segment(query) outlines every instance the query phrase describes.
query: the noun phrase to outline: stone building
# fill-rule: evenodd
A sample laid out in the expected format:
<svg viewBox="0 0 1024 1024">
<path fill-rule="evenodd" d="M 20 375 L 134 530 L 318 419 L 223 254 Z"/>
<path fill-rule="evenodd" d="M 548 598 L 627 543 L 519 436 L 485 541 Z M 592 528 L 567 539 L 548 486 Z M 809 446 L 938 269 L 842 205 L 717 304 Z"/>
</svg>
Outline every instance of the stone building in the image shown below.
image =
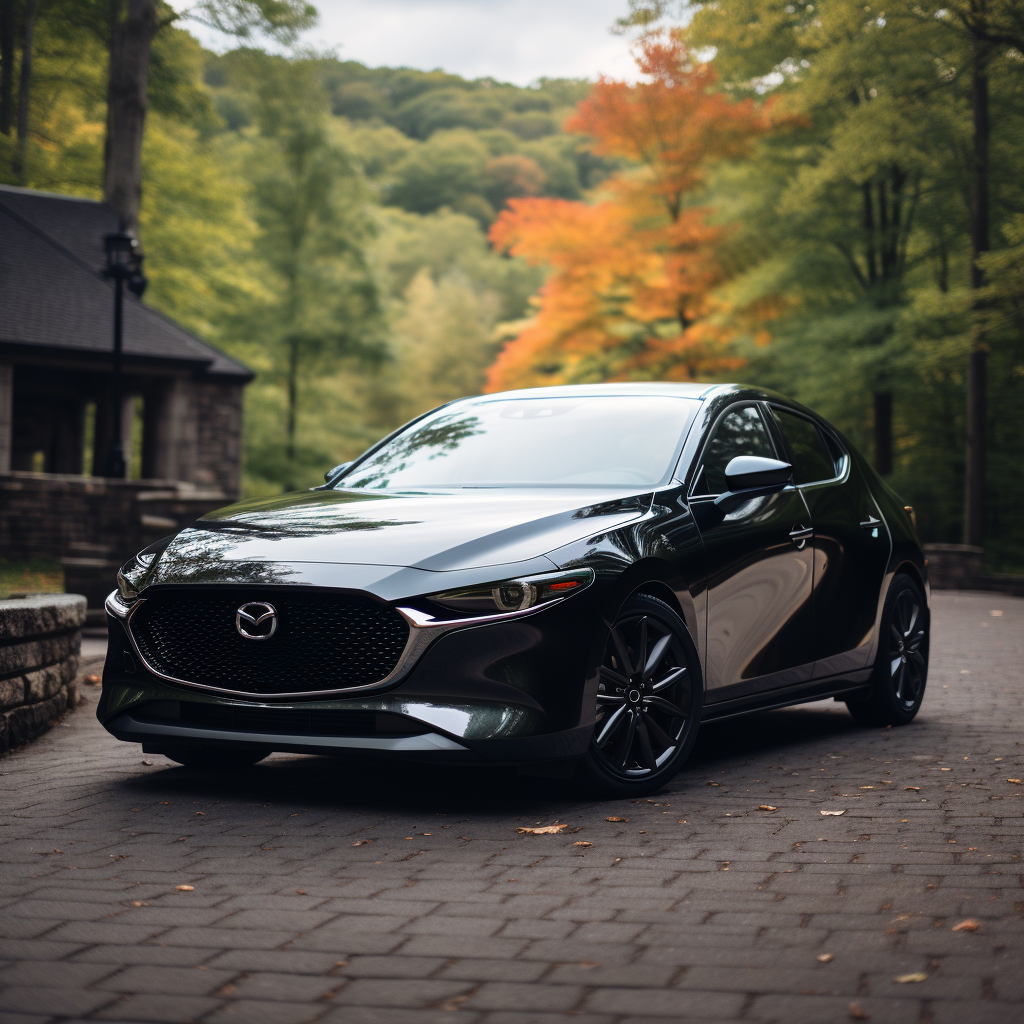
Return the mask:
<svg viewBox="0 0 1024 1024">
<path fill-rule="evenodd" d="M 116 561 L 135 544 L 169 532 L 171 526 L 236 498 L 240 487 L 242 392 L 253 373 L 126 292 L 124 310 L 123 405 L 114 411 L 112 393 L 113 285 L 103 276 L 105 235 L 118 231 L 117 215 L 104 203 L 0 185 L 0 558 L 62 557 L 66 559 Z M 85 473 L 93 467 L 102 472 L 116 414 L 121 417 L 126 454 L 141 447 L 141 467 L 136 457 L 136 480 L 108 481 Z"/>
</svg>

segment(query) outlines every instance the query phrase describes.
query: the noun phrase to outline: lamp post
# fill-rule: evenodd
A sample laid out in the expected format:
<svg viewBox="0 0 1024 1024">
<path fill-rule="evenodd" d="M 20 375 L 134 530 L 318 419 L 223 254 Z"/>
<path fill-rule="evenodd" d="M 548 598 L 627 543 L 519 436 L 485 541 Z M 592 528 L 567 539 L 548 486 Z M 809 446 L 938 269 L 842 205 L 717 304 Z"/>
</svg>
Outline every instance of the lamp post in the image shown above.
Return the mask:
<svg viewBox="0 0 1024 1024">
<path fill-rule="evenodd" d="M 126 472 L 122 425 L 122 404 L 123 306 L 125 285 L 140 299 L 148 283 L 141 269 L 143 255 L 135 238 L 126 232 L 122 231 L 106 235 L 104 242 L 107 263 L 103 274 L 114 281 L 114 332 L 112 386 L 112 435 L 104 471 L 104 476 L 124 479 Z"/>
</svg>

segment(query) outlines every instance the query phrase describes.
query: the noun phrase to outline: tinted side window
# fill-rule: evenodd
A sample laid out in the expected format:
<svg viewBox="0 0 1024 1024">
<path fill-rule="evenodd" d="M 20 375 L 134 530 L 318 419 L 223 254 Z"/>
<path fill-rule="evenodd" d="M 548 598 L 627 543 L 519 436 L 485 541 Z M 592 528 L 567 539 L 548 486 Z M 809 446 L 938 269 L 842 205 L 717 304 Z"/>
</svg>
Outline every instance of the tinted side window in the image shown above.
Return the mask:
<svg viewBox="0 0 1024 1024">
<path fill-rule="evenodd" d="M 794 483 L 798 485 L 831 479 L 836 475 L 836 465 L 817 427 L 809 420 L 783 409 L 772 407 L 772 412 L 788 444 L 792 456 L 794 468 Z"/>
<path fill-rule="evenodd" d="M 725 468 L 732 459 L 741 455 L 749 455 L 771 458 L 777 457 L 771 438 L 756 406 L 751 405 L 730 410 L 718 423 L 702 457 L 702 465 L 695 482 L 694 493 L 707 494 L 719 494 L 729 490 L 725 475 Z"/>
</svg>

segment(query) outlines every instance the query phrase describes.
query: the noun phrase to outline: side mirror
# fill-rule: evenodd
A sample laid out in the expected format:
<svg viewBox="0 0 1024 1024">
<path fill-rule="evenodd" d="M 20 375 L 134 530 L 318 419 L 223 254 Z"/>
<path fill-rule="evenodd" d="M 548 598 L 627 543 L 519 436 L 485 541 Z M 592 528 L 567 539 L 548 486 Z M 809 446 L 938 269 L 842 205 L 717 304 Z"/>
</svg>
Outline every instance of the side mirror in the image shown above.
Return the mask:
<svg viewBox="0 0 1024 1024">
<path fill-rule="evenodd" d="M 752 498 L 781 491 L 792 481 L 792 468 L 791 464 L 774 459 L 752 456 L 736 456 L 727 464 L 725 471 L 725 477 L 730 489 L 716 498 L 715 505 L 727 514 Z"/>
</svg>

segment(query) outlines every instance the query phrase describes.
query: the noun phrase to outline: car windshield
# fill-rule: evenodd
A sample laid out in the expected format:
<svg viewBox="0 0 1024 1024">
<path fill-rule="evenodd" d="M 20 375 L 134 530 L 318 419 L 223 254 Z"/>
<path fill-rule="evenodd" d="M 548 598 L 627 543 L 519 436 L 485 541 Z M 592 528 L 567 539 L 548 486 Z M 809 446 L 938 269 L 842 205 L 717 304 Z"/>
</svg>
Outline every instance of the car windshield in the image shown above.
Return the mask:
<svg viewBox="0 0 1024 1024">
<path fill-rule="evenodd" d="M 658 484 L 670 474 L 675 454 L 699 405 L 696 400 L 662 396 L 598 396 L 517 399 L 477 398 L 443 408 L 418 421 L 355 466 L 338 482 L 337 487 L 396 490 L 427 487 L 582 486 L 650 487 Z"/>
</svg>

